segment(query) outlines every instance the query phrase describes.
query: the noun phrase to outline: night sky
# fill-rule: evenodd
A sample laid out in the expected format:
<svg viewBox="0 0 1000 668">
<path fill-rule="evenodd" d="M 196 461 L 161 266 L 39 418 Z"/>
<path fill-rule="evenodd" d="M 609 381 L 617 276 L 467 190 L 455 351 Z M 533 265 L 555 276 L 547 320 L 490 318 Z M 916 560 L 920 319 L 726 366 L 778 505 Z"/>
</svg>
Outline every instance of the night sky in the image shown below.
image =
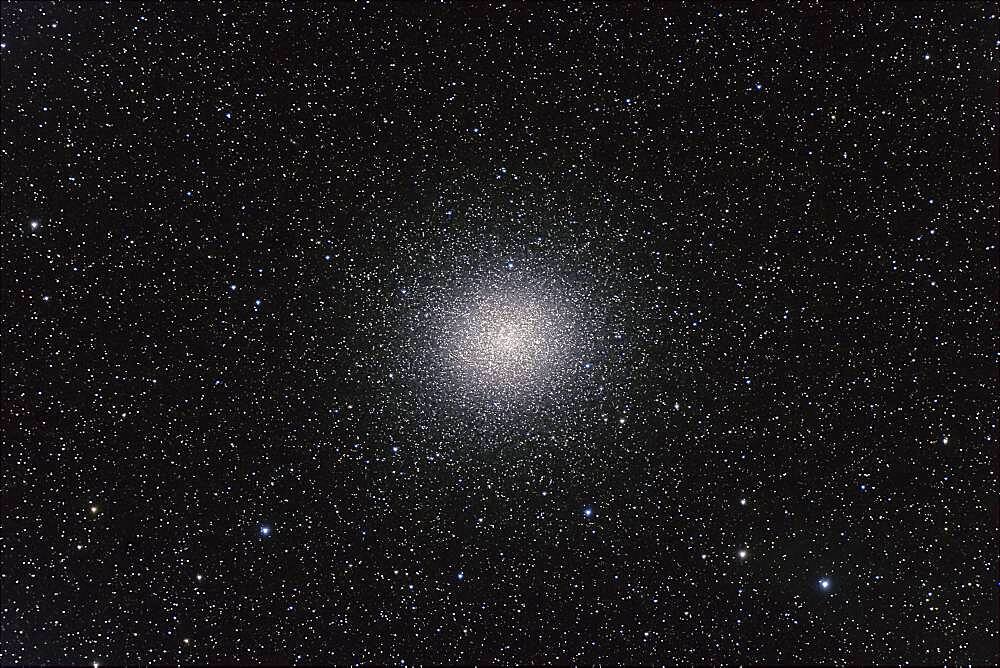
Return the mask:
<svg viewBox="0 0 1000 668">
<path fill-rule="evenodd" d="M 65 4 L 9 2 L 2 4 L 2 660 L 3 664 L 549 662 L 986 663 L 998 661 L 997 118 L 998 8 L 995 3 L 767 4 Z"/>
</svg>

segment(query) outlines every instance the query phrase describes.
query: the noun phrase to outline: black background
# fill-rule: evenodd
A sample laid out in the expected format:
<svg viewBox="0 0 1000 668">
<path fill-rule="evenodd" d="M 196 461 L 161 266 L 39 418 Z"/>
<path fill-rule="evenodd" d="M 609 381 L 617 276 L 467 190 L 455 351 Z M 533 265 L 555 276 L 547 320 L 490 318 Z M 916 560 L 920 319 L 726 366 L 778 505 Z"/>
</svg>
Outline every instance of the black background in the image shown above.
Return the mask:
<svg viewBox="0 0 1000 668">
<path fill-rule="evenodd" d="M 939 4 L 418 4 L 2 4 L 3 588 L 0 658 L 4 663 L 503 662 L 989 662 L 997 660 L 996 321 L 997 274 L 996 5 L 952 2 Z M 406 334 L 407 314 L 439 318 L 455 266 L 489 276 L 513 256 L 548 281 L 565 274 L 628 345 L 600 362 L 601 381 L 569 383 L 549 412 L 507 415 L 491 430 L 449 404 L 442 382 L 421 365 L 432 341 Z"/>
</svg>

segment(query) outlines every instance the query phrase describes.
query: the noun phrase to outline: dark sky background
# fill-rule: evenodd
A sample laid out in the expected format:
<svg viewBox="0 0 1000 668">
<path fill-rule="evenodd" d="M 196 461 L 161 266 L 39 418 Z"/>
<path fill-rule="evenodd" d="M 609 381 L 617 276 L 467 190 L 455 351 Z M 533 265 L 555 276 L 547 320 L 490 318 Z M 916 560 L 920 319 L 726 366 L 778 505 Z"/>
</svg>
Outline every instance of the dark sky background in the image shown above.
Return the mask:
<svg viewBox="0 0 1000 668">
<path fill-rule="evenodd" d="M 298 4 L 2 3 L 2 621 L 2 663 L 123 663 L 536 662 L 988 663 L 998 661 L 997 340 L 997 4 L 990 3 L 820 4 Z M 496 330 L 507 325 L 533 333 L 509 350 L 496 344 Z"/>
</svg>

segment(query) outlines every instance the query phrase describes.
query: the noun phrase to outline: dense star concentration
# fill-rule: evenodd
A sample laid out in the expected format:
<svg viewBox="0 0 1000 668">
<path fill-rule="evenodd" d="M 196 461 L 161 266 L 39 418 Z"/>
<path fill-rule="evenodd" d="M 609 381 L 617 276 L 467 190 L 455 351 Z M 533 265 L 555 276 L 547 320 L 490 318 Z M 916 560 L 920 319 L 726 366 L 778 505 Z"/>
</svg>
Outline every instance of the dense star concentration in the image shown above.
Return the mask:
<svg viewBox="0 0 1000 668">
<path fill-rule="evenodd" d="M 643 332 L 646 303 L 627 286 L 631 274 L 584 239 L 568 241 L 540 236 L 513 241 L 500 248 L 477 237 L 470 241 L 437 239 L 418 263 L 419 272 L 400 272 L 393 306 L 387 309 L 386 331 L 395 329 L 399 336 L 385 365 L 392 370 L 384 388 L 393 420 L 412 419 L 416 432 L 404 431 L 411 444 L 421 442 L 414 434 L 429 435 L 428 448 L 437 449 L 476 440 L 479 448 L 519 450 L 521 441 L 534 432 L 549 433 L 554 424 L 576 431 L 585 439 L 587 428 L 580 429 L 600 408 L 603 421 L 620 407 L 604 407 L 606 398 L 630 384 L 636 361 L 643 358 L 634 341 Z M 543 418 L 548 427 L 533 428 Z"/>
<path fill-rule="evenodd" d="M 2 107 L 2 543 L 0 664 L 507 663 L 997 663 L 998 642 L 997 359 L 997 4 L 981 2 L 889 4 L 521 3 L 2 3 Z"/>
</svg>

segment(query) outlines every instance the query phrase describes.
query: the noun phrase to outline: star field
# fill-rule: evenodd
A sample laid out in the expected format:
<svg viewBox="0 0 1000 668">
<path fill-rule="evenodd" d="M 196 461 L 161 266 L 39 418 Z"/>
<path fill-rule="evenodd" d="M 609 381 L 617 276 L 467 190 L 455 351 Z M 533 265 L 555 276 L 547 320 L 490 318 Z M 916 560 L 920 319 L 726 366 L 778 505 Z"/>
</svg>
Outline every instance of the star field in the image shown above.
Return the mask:
<svg viewBox="0 0 1000 668">
<path fill-rule="evenodd" d="M 2 3 L 1 53 L 2 537 L 0 664 L 52 664 L 608 663 L 985 664 L 998 662 L 997 336 L 997 5 L 977 2 L 880 5 L 688 3 L 532 4 Z"/>
</svg>

